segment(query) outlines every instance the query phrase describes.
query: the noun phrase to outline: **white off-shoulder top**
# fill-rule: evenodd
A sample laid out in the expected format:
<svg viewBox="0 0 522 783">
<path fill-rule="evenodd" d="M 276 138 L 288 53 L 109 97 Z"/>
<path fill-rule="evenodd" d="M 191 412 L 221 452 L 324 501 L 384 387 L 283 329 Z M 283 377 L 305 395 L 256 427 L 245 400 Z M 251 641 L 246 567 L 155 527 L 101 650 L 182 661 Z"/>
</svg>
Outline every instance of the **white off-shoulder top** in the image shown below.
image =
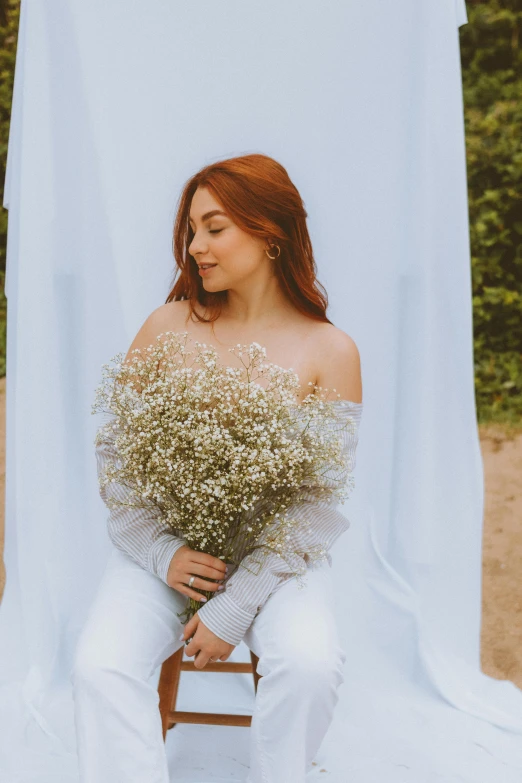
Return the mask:
<svg viewBox="0 0 522 783">
<path fill-rule="evenodd" d="M 274 551 L 263 557 L 261 571 L 255 551 L 242 559 L 239 566 L 235 566 L 225 581 L 225 587 L 200 607 L 197 614 L 207 627 L 222 639 L 233 645 L 238 645 L 254 618 L 270 595 L 287 580 L 295 575 L 295 559 L 292 557 L 292 566 Z M 175 536 L 151 509 L 120 506 L 111 509 L 107 522 L 108 533 L 113 545 L 126 553 L 145 569 L 153 573 L 167 584 L 168 569 L 174 553 L 187 542 L 182 538 Z M 292 547 L 303 553 L 318 546 L 326 550 L 326 558 L 331 566 L 331 557 L 328 551 L 339 536 L 349 527 L 350 523 L 338 508 L 340 501 L 336 500 L 302 502 L 287 509 L 293 518 L 300 516 L 311 523 L 295 529 Z M 355 468 L 355 455 L 363 403 L 337 399 L 329 403 L 337 407 L 341 422 L 347 416 L 354 424 L 342 430 L 343 452 L 350 457 L 347 461 L 349 473 Z M 95 448 L 98 476 L 104 472 L 106 460 L 117 458 L 113 439 L 108 436 L 101 438 L 97 436 Z M 133 491 L 113 481 L 99 491 L 106 505 L 109 497 L 128 501 Z M 308 563 L 303 556 L 302 565 L 305 570 Z"/>
</svg>

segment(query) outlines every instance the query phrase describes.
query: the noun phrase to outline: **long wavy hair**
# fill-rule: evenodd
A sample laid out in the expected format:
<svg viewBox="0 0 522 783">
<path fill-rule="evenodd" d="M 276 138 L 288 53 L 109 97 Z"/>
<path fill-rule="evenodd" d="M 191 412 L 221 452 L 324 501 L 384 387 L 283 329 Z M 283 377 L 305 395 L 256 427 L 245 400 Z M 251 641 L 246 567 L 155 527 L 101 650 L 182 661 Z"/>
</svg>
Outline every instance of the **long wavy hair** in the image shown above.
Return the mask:
<svg viewBox="0 0 522 783">
<path fill-rule="evenodd" d="M 196 261 L 188 252 L 194 233 L 188 220 L 192 198 L 198 186 L 207 188 L 220 203 L 236 225 L 251 235 L 279 245 L 281 253 L 274 262 L 276 276 L 283 291 L 299 311 L 315 320 L 332 323 L 327 317 L 328 297 L 326 291 L 316 278 L 317 270 L 306 222 L 307 213 L 300 195 L 284 167 L 271 157 L 261 154 L 248 154 L 213 163 L 203 168 L 186 182 L 179 199 L 173 234 L 173 252 L 177 267 L 174 273 L 173 285 L 166 301 L 188 300 L 190 311 L 200 321 L 213 322 L 220 316 L 222 304 L 227 299 L 227 291 L 209 292 L 204 289 Z M 194 308 L 195 300 L 205 308 L 208 318 L 199 315 Z"/>
</svg>

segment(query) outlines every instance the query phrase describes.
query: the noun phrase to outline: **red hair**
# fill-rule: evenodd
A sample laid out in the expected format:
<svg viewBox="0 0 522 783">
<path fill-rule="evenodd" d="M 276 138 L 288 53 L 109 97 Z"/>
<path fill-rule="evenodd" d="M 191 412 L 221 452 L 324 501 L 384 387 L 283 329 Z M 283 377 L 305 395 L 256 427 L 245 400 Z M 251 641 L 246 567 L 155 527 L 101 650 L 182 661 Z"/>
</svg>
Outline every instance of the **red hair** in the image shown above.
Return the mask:
<svg viewBox="0 0 522 783">
<path fill-rule="evenodd" d="M 280 254 L 274 262 L 276 275 L 283 292 L 299 311 L 315 320 L 331 323 L 326 314 L 328 299 L 325 289 L 316 279 L 317 270 L 306 222 L 307 213 L 300 195 L 284 167 L 272 158 L 262 154 L 250 154 L 215 162 L 203 168 L 186 182 L 179 200 L 173 235 L 173 252 L 177 267 L 174 277 L 174 284 L 165 302 L 188 299 L 191 313 L 200 321 L 213 322 L 218 318 L 227 295 L 226 291 L 208 292 L 204 289 L 195 259 L 187 252 L 194 235 L 188 219 L 192 198 L 198 186 L 207 188 L 220 203 L 236 225 L 249 234 L 280 246 Z M 193 307 L 196 300 L 211 313 L 208 319 L 199 316 Z"/>
</svg>

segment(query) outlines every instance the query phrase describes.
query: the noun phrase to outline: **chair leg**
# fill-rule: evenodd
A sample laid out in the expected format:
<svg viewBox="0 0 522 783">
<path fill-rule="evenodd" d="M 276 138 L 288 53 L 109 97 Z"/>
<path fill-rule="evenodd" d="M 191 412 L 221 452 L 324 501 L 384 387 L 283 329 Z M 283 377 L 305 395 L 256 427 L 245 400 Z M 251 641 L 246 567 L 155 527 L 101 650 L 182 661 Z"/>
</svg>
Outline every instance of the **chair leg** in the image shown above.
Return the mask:
<svg viewBox="0 0 522 783">
<path fill-rule="evenodd" d="M 184 650 L 183 644 L 174 654 L 164 661 L 162 666 L 158 685 L 159 697 L 159 708 L 162 721 L 163 738 L 165 742 L 167 730 L 172 727 L 174 723 L 169 724 L 168 716 L 170 712 L 175 710 L 180 678 L 181 666 Z"/>
<path fill-rule="evenodd" d="M 257 695 L 257 688 L 258 682 L 262 675 L 257 673 L 257 664 L 259 660 L 258 655 L 257 657 L 253 651 L 250 651 L 250 655 L 252 664 L 252 670 L 254 682 L 254 690 Z"/>
</svg>

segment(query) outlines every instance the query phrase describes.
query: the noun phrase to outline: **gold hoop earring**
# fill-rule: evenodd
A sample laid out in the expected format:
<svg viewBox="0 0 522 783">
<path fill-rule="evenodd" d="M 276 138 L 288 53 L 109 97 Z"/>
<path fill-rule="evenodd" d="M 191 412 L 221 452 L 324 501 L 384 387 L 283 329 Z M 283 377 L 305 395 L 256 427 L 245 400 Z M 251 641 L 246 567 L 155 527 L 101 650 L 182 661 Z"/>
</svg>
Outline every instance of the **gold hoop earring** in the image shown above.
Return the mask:
<svg viewBox="0 0 522 783">
<path fill-rule="evenodd" d="M 274 260 L 280 256 L 281 251 L 279 246 L 274 244 L 270 246 L 271 248 L 276 247 L 278 251 L 278 253 L 276 256 L 272 256 L 267 252 L 269 251 L 265 249 L 265 251 L 268 257 L 272 260 Z"/>
</svg>

